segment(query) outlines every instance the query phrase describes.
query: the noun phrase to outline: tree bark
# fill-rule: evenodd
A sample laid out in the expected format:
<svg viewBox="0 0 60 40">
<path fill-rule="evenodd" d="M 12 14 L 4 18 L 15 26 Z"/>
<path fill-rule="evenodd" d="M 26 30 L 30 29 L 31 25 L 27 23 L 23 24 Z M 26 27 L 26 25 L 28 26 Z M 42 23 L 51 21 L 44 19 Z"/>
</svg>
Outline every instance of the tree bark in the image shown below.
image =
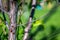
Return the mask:
<svg viewBox="0 0 60 40">
<path fill-rule="evenodd" d="M 24 35 L 23 40 L 28 40 L 29 32 L 31 28 L 31 23 L 34 15 L 36 3 L 36 0 L 32 0 L 32 6 L 30 16 L 28 21 L 27 26 L 25 29 L 25 31 Z"/>
<path fill-rule="evenodd" d="M 8 11 L 9 11 L 9 0 L 3 0 L 1 1 L 2 3 L 3 10 Z"/>
<path fill-rule="evenodd" d="M 10 9 L 9 16 L 10 14 L 9 18 L 10 16 L 10 21 L 9 32 L 9 36 L 8 40 L 16 40 L 16 31 L 17 23 L 16 25 L 17 22 L 16 21 L 17 17 L 16 19 L 17 13 L 17 11 L 16 2 L 12 0 L 10 0 Z"/>
</svg>

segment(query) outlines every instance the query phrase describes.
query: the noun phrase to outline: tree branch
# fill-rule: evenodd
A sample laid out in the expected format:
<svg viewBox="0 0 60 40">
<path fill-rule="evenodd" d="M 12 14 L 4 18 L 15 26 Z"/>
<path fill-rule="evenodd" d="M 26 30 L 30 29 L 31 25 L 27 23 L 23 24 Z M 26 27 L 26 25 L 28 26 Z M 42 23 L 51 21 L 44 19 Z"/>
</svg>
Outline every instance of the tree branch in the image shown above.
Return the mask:
<svg viewBox="0 0 60 40">
<path fill-rule="evenodd" d="M 3 8 L 2 0 L 0 0 L 0 10 L 3 12 L 8 14 L 9 13 L 5 10 Z"/>
<path fill-rule="evenodd" d="M 0 9 L 2 13 L 4 20 L 5 24 L 9 30 L 8 25 L 4 12 L 5 13 L 7 13 L 7 11 L 3 10 L 2 1 L 3 0 L 0 0 Z"/>
<path fill-rule="evenodd" d="M 10 13 L 4 10 L 4 9 L 0 7 L 0 10 L 7 14 Z"/>
<path fill-rule="evenodd" d="M 36 0 L 32 0 L 32 6 L 30 16 L 28 21 L 27 26 L 25 29 L 25 31 L 24 35 L 23 40 L 28 40 L 29 32 L 31 28 L 31 23 L 34 15 L 36 4 Z"/>
</svg>

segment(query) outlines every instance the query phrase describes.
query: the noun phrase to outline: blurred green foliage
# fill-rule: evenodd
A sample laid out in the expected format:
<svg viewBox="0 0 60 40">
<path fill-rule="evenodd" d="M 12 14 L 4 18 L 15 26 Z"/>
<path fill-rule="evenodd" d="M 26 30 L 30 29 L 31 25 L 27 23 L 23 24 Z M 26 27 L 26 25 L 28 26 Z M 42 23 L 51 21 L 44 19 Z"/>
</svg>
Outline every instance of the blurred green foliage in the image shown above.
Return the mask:
<svg viewBox="0 0 60 40">
<path fill-rule="evenodd" d="M 60 32 L 59 31 L 60 31 L 60 6 L 58 6 L 54 9 L 55 11 L 49 12 L 52 13 L 50 16 L 47 15 L 47 18 L 45 17 L 41 19 L 40 19 L 41 21 L 39 21 L 39 20 L 35 21 L 32 23 L 32 27 L 29 34 L 29 40 L 60 40 Z M 0 13 L 0 21 L 2 21 L 0 22 L 0 40 L 8 40 L 7 38 L 8 38 L 8 29 L 6 28 L 6 25 L 4 24 L 4 20 L 3 19 L 2 13 Z M 46 7 L 44 9 L 41 9 L 41 10 L 35 9 L 35 14 L 34 14 L 34 17 L 33 20 L 36 20 L 38 18 L 47 13 L 52 9 L 49 9 Z M 23 35 L 24 35 L 24 28 L 26 27 L 26 25 L 24 25 L 23 26 L 20 24 L 20 26 L 17 27 L 16 34 L 17 34 L 16 37 L 17 40 L 22 40 L 23 39 Z M 22 22 L 22 24 L 26 24 L 29 18 L 30 12 L 29 10 L 27 11 L 25 10 L 25 12 L 23 13 L 23 15 L 21 16 L 21 21 L 20 22 Z M 6 18 L 9 23 L 9 18 L 7 14 L 5 14 L 6 15 Z M 37 26 L 36 24 L 38 24 Z M 42 23 L 40 24 L 40 23 Z M 19 2 L 19 1 L 18 1 Z M 53 12 L 53 13 L 52 12 Z M 45 18 L 46 18 L 46 19 Z M 34 26 L 35 25 L 35 26 Z"/>
</svg>

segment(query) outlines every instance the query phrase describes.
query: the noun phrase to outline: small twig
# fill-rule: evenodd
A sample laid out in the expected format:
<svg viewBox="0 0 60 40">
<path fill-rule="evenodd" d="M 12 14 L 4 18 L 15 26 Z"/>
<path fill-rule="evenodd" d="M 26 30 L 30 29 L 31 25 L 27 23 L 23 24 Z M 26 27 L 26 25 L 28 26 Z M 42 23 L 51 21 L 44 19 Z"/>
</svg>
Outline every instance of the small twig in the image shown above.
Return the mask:
<svg viewBox="0 0 60 40">
<path fill-rule="evenodd" d="M 9 30 L 7 19 L 6 21 L 6 18 L 4 12 L 2 12 L 2 13 L 4 20 L 5 24 Z"/>
<path fill-rule="evenodd" d="M 0 8 L 1 12 L 2 10 L 3 12 L 8 14 L 10 12 L 5 11 L 4 9 Z"/>
<path fill-rule="evenodd" d="M 22 1 L 18 4 L 18 7 L 23 5 L 21 4 L 24 4 L 24 0 L 20 0 Z"/>
<path fill-rule="evenodd" d="M 7 19 L 6 21 L 5 13 L 8 14 L 8 12 L 3 9 L 2 0 L 0 0 L 0 9 L 2 13 L 4 20 L 5 24 L 9 30 L 8 26 Z"/>
<path fill-rule="evenodd" d="M 8 29 L 9 29 L 9 26 L 7 21 L 6 20 L 5 24 Z"/>
</svg>

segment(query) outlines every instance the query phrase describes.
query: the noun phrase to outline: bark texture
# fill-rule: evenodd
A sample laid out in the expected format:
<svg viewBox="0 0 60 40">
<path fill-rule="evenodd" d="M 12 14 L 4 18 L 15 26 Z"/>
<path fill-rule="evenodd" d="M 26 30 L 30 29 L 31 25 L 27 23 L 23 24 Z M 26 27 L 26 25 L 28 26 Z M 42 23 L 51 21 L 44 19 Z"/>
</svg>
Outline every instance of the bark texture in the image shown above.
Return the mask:
<svg viewBox="0 0 60 40">
<path fill-rule="evenodd" d="M 12 0 L 10 0 L 10 10 L 9 14 L 10 20 L 9 32 L 9 36 L 8 40 L 16 40 L 16 29 L 17 25 L 16 24 L 17 22 L 16 21 L 17 11 L 16 2 Z"/>
<path fill-rule="evenodd" d="M 23 40 L 28 40 L 29 32 L 31 28 L 31 23 L 34 15 L 36 3 L 36 0 L 32 0 L 32 6 L 30 15 L 27 25 L 25 29 L 25 31 L 24 35 Z"/>
</svg>

